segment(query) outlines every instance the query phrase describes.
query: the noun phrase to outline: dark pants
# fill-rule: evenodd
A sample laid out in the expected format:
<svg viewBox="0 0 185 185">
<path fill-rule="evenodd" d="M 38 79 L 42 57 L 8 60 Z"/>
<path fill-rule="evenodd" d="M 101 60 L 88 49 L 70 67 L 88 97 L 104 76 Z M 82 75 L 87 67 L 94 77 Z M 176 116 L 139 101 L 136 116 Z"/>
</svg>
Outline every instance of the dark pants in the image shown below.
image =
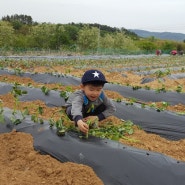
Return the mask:
<svg viewBox="0 0 185 185">
<path fill-rule="evenodd" d="M 85 107 L 83 106 L 82 112 L 83 118 L 90 116 L 95 116 L 103 112 L 106 108 L 107 107 L 103 104 L 99 105 L 93 112 L 87 113 L 85 111 Z M 73 116 L 72 118 L 71 112 L 72 106 L 70 106 L 66 108 L 66 114 L 68 115 L 69 119 L 73 121 Z"/>
</svg>

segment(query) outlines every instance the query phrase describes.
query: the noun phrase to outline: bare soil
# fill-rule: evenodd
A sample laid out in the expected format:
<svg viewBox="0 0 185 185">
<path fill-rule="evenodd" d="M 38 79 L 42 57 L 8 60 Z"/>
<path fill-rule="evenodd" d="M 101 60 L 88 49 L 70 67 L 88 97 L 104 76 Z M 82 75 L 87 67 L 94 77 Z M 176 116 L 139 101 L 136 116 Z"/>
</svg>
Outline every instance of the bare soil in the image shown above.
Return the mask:
<svg viewBox="0 0 185 185">
<path fill-rule="evenodd" d="M 0 146 L 1 150 L 0 155 L 0 173 L 1 185 L 46 185 L 50 185 L 48 184 L 55 185 L 104 185 L 100 178 L 98 178 L 94 171 L 89 167 L 81 164 L 77 164 L 69 162 L 65 163 L 62 163 L 48 155 L 42 155 L 35 151 L 33 147 L 33 139 L 31 135 L 14 131 L 10 133 L 0 134 Z"/>
</svg>

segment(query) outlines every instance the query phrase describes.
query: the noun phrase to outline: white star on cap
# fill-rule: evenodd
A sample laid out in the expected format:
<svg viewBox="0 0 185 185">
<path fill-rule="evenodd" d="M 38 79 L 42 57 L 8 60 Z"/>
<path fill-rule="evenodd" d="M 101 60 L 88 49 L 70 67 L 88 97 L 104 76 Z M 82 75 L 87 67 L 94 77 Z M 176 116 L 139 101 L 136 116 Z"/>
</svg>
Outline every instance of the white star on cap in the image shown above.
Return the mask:
<svg viewBox="0 0 185 185">
<path fill-rule="evenodd" d="M 99 74 L 96 70 L 94 73 L 91 74 L 94 74 L 94 78 L 97 77 L 99 78 Z"/>
</svg>

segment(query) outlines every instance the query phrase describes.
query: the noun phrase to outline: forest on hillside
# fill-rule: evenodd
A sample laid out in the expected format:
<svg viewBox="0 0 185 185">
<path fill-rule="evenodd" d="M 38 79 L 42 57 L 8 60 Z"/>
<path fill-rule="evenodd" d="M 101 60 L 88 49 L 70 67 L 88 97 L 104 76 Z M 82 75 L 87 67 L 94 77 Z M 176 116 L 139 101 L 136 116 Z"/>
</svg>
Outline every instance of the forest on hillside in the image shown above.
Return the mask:
<svg viewBox="0 0 185 185">
<path fill-rule="evenodd" d="M 103 51 L 109 54 L 111 52 L 116 53 L 126 54 L 149 53 L 153 53 L 156 49 L 160 49 L 164 53 L 170 53 L 171 50 L 185 50 L 185 43 L 176 41 L 156 39 L 155 37 L 143 38 L 140 37 L 134 33 L 124 28 L 119 28 L 111 27 L 106 25 L 82 23 L 55 24 L 51 23 L 40 23 L 33 21 L 32 17 L 27 15 L 20 15 L 16 14 L 14 15 L 8 15 L 1 18 L 0 23 L 0 49 L 1 55 L 6 51 L 24 51 L 31 50 L 35 51 L 44 50 L 48 50 L 67 51 L 83 53 L 89 51 L 92 53 L 103 52 Z"/>
</svg>

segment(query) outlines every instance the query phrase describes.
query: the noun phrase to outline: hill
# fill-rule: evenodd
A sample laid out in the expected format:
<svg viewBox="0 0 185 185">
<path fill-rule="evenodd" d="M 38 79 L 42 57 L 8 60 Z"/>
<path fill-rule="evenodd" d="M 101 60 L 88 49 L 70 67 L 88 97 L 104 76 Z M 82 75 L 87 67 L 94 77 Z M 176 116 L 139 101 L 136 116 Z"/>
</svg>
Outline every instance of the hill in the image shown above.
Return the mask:
<svg viewBox="0 0 185 185">
<path fill-rule="evenodd" d="M 136 34 L 141 37 L 147 38 L 148 37 L 154 36 L 155 38 L 162 39 L 171 40 L 180 41 L 184 41 L 185 39 L 185 34 L 181 33 L 164 32 L 152 32 L 144 30 L 134 29 L 130 29 L 128 30 Z"/>
</svg>

